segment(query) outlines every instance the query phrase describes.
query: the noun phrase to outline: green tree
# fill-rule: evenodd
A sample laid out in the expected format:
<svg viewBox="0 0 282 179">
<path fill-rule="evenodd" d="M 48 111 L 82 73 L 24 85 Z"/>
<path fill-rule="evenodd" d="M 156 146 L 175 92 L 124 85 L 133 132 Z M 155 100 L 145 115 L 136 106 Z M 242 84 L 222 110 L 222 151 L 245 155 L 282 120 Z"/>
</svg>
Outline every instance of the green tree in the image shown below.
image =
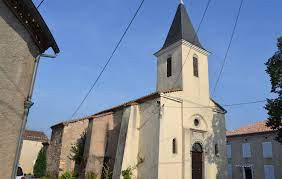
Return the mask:
<svg viewBox="0 0 282 179">
<path fill-rule="evenodd" d="M 267 60 L 266 64 L 267 68 L 266 71 L 270 77 L 271 85 L 272 85 L 271 92 L 275 94 L 275 98 L 273 99 L 267 99 L 267 103 L 265 107 L 266 110 L 268 110 L 268 119 L 266 125 L 277 132 L 276 140 L 282 143 L 282 36 L 278 38 L 278 41 L 277 45 L 278 49 L 272 57 Z"/>
<path fill-rule="evenodd" d="M 71 150 L 70 148 L 71 153 L 69 157 L 70 159 L 74 161 L 77 167 L 78 167 L 76 172 L 80 175 L 84 168 L 85 167 L 84 156 L 83 157 L 85 145 L 87 133 L 85 130 L 81 135 L 80 139 L 78 139 L 76 143 L 72 145 Z"/>
<path fill-rule="evenodd" d="M 39 177 L 45 176 L 46 172 L 47 161 L 46 152 L 44 148 L 42 147 L 38 154 L 35 164 L 33 168 L 33 170 L 34 176 Z"/>
</svg>

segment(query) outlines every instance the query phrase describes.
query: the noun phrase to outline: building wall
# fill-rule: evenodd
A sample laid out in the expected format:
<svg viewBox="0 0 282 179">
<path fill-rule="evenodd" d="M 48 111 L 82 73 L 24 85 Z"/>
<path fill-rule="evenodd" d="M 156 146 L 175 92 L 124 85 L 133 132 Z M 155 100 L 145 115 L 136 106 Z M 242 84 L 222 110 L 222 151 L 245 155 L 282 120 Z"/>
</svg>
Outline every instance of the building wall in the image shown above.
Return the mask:
<svg viewBox="0 0 282 179">
<path fill-rule="evenodd" d="M 281 172 L 282 164 L 282 144 L 281 144 L 274 140 L 275 135 L 272 133 L 262 133 L 260 134 L 246 135 L 236 136 L 232 137 L 232 136 L 227 137 L 227 144 L 231 144 L 232 159 L 229 159 L 228 163 L 232 165 L 232 179 L 239 179 L 243 177 L 243 173 L 240 167 L 237 167 L 237 165 L 252 164 L 253 174 L 255 179 L 264 179 L 265 174 L 264 173 L 264 165 L 270 165 L 274 166 L 275 179 L 282 178 L 282 170 Z M 263 158 L 263 150 L 262 143 L 265 142 L 272 142 L 272 158 Z M 251 158 L 244 158 L 243 156 L 242 143 L 250 143 L 251 149 Z"/>
<path fill-rule="evenodd" d="M 162 91 L 178 89 L 183 89 L 183 82 L 182 80 L 183 78 L 181 74 L 179 76 L 179 72 L 181 72 L 182 64 L 182 50 L 183 49 L 179 48 L 178 49 L 179 43 L 172 45 L 166 49 L 162 50 L 161 53 L 157 53 L 157 91 Z M 170 56 L 172 60 L 172 74 L 173 75 L 168 78 L 167 77 L 167 60 Z"/>
<path fill-rule="evenodd" d="M 203 148 L 203 175 L 211 179 L 216 178 L 225 179 L 227 176 L 227 170 L 226 166 L 227 162 L 226 156 L 225 119 L 223 113 L 213 111 L 211 108 L 202 108 L 197 104 L 185 101 L 182 97 L 184 92 L 173 92 L 166 95 L 181 100 L 182 98 L 184 103 L 163 97 L 161 101 L 163 108 L 162 116 L 160 120 L 160 127 L 159 174 L 159 178 L 185 178 L 189 179 L 192 178 L 192 157 L 191 153 L 193 144 L 200 143 Z M 172 141 L 174 137 L 177 142 L 177 154 L 172 154 Z M 194 121 L 196 118 L 200 121 L 199 126 L 194 126 Z M 219 151 L 218 155 L 215 154 L 215 146 L 217 143 Z M 212 101 L 210 105 L 215 107 Z M 183 106 L 183 112 L 182 109 L 182 104 Z"/>
<path fill-rule="evenodd" d="M 39 152 L 43 146 L 41 141 L 24 140 L 21 152 L 20 161 L 19 159 L 19 164 L 22 168 L 24 173 L 27 174 L 33 174 L 33 167 L 35 163 Z"/>
<path fill-rule="evenodd" d="M 67 171 L 71 172 L 73 171 L 75 166 L 75 162 L 70 159 L 69 160 L 71 146 L 77 142 L 80 139 L 81 135 L 86 129 L 88 125 L 88 119 L 83 119 L 85 120 L 80 120 L 76 122 L 69 123 L 65 125 L 59 125 L 52 128 L 52 133 L 49 148 L 48 146 L 47 172 L 51 177 L 56 177 Z"/>
<path fill-rule="evenodd" d="M 123 118 L 123 109 L 113 112 L 107 113 L 96 116 L 92 119 L 89 122 L 87 133 L 87 138 L 85 148 L 84 155 L 87 161 L 85 170 L 85 174 L 92 172 L 98 175 L 98 178 L 100 178 L 102 174 L 103 166 L 106 165 L 111 170 L 113 170 L 116 158 L 116 154 L 119 136 L 120 132 L 121 122 Z"/>
<path fill-rule="evenodd" d="M 59 168 L 61 152 L 62 142 L 62 136 L 64 128 L 64 127 L 65 126 L 62 125 L 52 128 L 52 131 L 50 143 L 47 150 L 47 174 L 52 177 L 55 178 L 59 175 Z"/>
<path fill-rule="evenodd" d="M 69 158 L 69 157 L 71 153 L 70 149 L 73 144 L 76 144 L 77 140 L 79 140 L 83 132 L 86 131 L 88 124 L 88 119 L 84 119 L 86 120 L 81 120 L 74 123 L 70 123 L 64 126 L 64 128 L 62 138 L 62 144 L 61 151 L 59 168 L 61 172 L 59 173 L 62 173 L 66 171 L 72 172 L 73 171 L 75 166 L 75 162 L 70 159 Z"/>
<path fill-rule="evenodd" d="M 143 103 L 139 105 L 140 112 L 140 116 L 139 139 L 139 156 L 143 158 L 144 162 L 139 166 L 137 170 L 137 174 L 138 178 L 143 179 L 153 179 L 158 178 L 158 170 L 159 150 L 163 150 L 159 148 L 160 132 L 160 107 L 158 103 L 158 101 L 161 99 L 157 98 Z M 137 155 L 136 158 L 138 157 Z"/>
<path fill-rule="evenodd" d="M 6 171 L 0 175 L 4 178 L 10 178 L 11 176 L 13 163 L 15 159 L 16 148 L 19 137 L 19 133 L 24 111 L 24 102 L 27 96 L 31 81 L 35 57 L 40 53 L 30 37 L 30 35 L 8 8 L 2 0 L 0 0 L 0 73 L 0 119 L 1 123 L 0 130 L 0 156 L 1 160 L 0 165 L 0 171 Z"/>
</svg>

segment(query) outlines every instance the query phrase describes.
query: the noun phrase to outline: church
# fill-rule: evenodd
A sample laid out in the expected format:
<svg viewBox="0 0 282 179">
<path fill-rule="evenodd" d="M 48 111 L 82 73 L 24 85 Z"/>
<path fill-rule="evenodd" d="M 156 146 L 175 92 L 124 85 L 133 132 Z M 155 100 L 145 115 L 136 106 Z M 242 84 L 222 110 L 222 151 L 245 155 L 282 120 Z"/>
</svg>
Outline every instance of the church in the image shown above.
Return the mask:
<svg viewBox="0 0 282 179">
<path fill-rule="evenodd" d="M 52 135 L 48 153 L 48 161 L 47 172 L 59 175 L 63 171 L 72 171 L 76 165 L 67 157 L 70 151 L 71 144 L 76 142 L 83 131 L 87 131 L 84 153 L 85 163 L 84 174 L 94 172 L 99 178 L 103 178 L 104 165 L 111 168 L 113 179 L 123 178 L 122 176 L 125 172 L 130 170 L 133 178 L 144 179 L 227 179 L 226 137 L 225 118 L 226 110 L 210 97 L 208 69 L 208 59 L 209 53 L 202 45 L 199 40 L 188 15 L 184 4 L 180 2 L 165 41 L 160 50 L 154 54 L 157 61 L 157 87 L 156 92 L 135 100 L 130 101 L 81 119 L 63 122 L 52 126 Z"/>
</svg>

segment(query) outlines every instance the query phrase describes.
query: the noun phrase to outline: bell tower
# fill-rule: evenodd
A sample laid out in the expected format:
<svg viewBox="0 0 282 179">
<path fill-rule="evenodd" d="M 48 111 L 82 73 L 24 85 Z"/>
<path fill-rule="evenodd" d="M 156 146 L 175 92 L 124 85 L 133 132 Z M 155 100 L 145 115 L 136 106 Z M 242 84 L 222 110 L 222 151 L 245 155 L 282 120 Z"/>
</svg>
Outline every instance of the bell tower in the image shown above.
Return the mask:
<svg viewBox="0 0 282 179">
<path fill-rule="evenodd" d="M 187 98 L 194 101 L 201 102 L 205 103 L 209 101 L 209 91 L 208 68 L 208 58 L 209 52 L 204 49 L 199 40 L 186 10 L 185 6 L 181 0 L 180 1 L 176 13 L 163 46 L 155 55 L 157 58 L 157 91 L 171 91 L 178 90 L 183 91 L 183 97 Z"/>
</svg>

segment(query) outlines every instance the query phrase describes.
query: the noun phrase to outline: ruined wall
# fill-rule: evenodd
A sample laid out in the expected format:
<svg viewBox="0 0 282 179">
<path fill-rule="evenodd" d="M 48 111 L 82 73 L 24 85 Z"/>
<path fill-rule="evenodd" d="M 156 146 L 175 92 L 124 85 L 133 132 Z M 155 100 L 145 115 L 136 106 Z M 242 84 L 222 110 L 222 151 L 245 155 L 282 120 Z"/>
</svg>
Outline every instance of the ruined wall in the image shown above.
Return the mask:
<svg viewBox="0 0 282 179">
<path fill-rule="evenodd" d="M 31 81 L 35 57 L 39 54 L 38 50 L 29 34 L 18 20 L 7 7 L 2 0 L 0 0 L 0 95 L 0 144 L 1 142 L 0 149 L 0 171 L 6 171 L 1 173 L 1 178 L 10 178 L 11 176 L 13 163 L 15 159 L 16 148 L 19 137 L 19 133 L 24 111 L 24 102 L 26 99 Z"/>
<path fill-rule="evenodd" d="M 88 119 L 82 119 L 84 120 L 79 120 L 75 122 L 70 123 L 63 125 L 63 124 L 56 126 L 52 128 L 52 134 L 50 144 L 48 148 L 47 171 L 48 174 L 53 177 L 56 177 L 60 175 L 66 171 L 72 172 L 74 169 L 75 165 L 74 161 L 70 160 L 69 157 L 71 153 L 70 150 L 72 145 L 74 144 L 80 139 L 81 135 L 86 129 L 88 125 Z"/>
<path fill-rule="evenodd" d="M 76 122 L 65 125 L 62 137 L 62 142 L 61 151 L 59 168 L 61 173 L 68 171 L 72 172 L 74 169 L 75 165 L 74 161 L 70 160 L 69 157 L 71 153 L 70 150 L 72 145 L 76 143 L 80 138 L 82 133 L 87 129 L 88 123 L 88 119 L 84 119 Z"/>
<path fill-rule="evenodd" d="M 64 128 L 64 127 L 65 126 L 62 125 L 52 128 L 52 133 L 50 143 L 47 150 L 47 174 L 54 178 L 55 178 L 58 176 L 59 172 L 59 167 L 61 151 L 62 141 L 62 136 Z"/>
</svg>

